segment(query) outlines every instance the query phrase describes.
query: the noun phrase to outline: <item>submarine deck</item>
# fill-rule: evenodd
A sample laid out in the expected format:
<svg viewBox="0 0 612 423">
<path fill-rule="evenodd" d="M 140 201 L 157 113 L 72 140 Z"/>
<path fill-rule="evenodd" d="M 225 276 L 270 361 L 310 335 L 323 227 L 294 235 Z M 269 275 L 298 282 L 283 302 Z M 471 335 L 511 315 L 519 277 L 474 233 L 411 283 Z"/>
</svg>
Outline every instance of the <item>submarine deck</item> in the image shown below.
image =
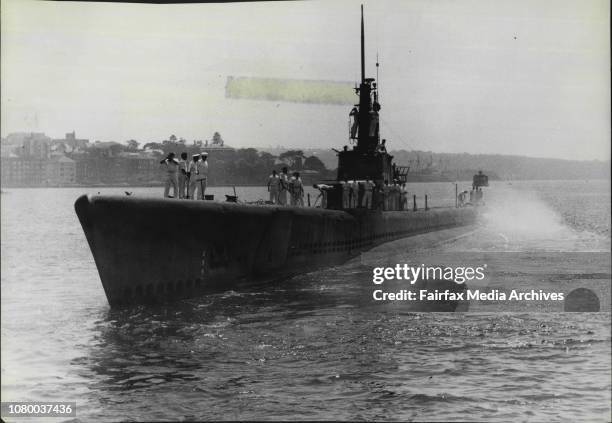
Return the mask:
<svg viewBox="0 0 612 423">
<path fill-rule="evenodd" d="M 250 205 L 169 199 L 155 199 L 112 196 L 82 196 L 75 202 L 75 208 L 88 241 L 108 299 L 111 306 L 189 297 L 212 291 L 227 290 L 341 263 L 377 245 L 407 236 L 474 223 L 477 213 L 473 208 L 436 208 L 414 211 L 388 211 L 357 209 L 345 211 L 298 207 Z"/>
</svg>

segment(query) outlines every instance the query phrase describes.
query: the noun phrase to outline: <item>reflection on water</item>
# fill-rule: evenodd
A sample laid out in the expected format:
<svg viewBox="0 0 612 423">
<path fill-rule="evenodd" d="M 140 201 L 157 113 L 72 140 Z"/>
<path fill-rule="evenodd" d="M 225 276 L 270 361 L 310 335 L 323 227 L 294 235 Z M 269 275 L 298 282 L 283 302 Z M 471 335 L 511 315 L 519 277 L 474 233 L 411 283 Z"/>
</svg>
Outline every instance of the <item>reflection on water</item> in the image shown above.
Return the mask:
<svg viewBox="0 0 612 423">
<path fill-rule="evenodd" d="M 602 375 L 609 367 L 609 314 L 579 314 L 569 322 L 560 315 L 466 315 L 456 314 L 374 313 L 346 304 L 331 308 L 326 303 L 319 308 L 299 306 L 300 300 L 281 302 L 246 294 L 214 299 L 206 304 L 178 304 L 166 310 L 143 309 L 109 313 L 107 318 L 96 323 L 92 345 L 70 364 L 89 379 L 88 402 L 108 404 L 91 417 L 113 419 L 137 415 L 142 419 L 168 416 L 198 419 L 247 418 L 328 418 L 330 409 L 341 419 L 421 419 L 423 414 L 437 420 L 464 419 L 464 412 L 475 413 L 483 420 L 510 420 L 527 414 L 544 421 L 560 415 L 572 419 L 605 419 L 609 397 L 609 379 Z M 585 408 L 576 408 L 576 404 L 589 405 Z"/>
<path fill-rule="evenodd" d="M 162 306 L 109 310 L 93 262 L 71 205 L 81 190 L 10 190 L 2 199 L 2 396 L 3 400 L 77 400 L 80 420 L 277 419 L 462 420 L 506 421 L 520 419 L 610 421 L 610 313 L 535 313 L 520 309 L 513 313 L 417 313 L 401 305 L 371 302 L 371 264 L 359 259 L 338 267 L 304 275 L 256 289 L 223 293 Z M 467 252 L 537 251 L 529 263 L 522 259 L 505 263 L 505 278 L 532 282 L 540 278 L 555 281 L 560 267 L 551 268 L 543 251 L 609 251 L 609 199 L 606 182 L 600 186 L 600 204 L 590 197 L 587 220 L 577 205 L 585 192 L 546 182 L 493 187 L 487 199 L 491 208 L 484 226 L 455 239 L 420 244 L 418 238 L 388 245 L 380 250 L 394 261 L 410 261 L 420 252 L 436 259 Z M 609 278 L 609 265 L 599 260 L 595 267 L 586 254 L 570 264 L 582 278 Z M 421 184 L 413 189 L 437 193 L 438 199 L 455 192 L 449 184 Z M 135 195 L 158 195 L 158 189 L 135 189 Z M 254 189 L 251 199 L 255 200 L 265 191 Z"/>
<path fill-rule="evenodd" d="M 337 305 L 333 298 L 305 289 L 291 290 L 269 287 L 266 292 L 229 292 L 202 299 L 187 300 L 163 306 L 145 307 L 117 310 L 109 310 L 104 318 L 95 322 L 92 350 L 88 356 L 74 360 L 73 364 L 95 363 L 91 368 L 106 380 L 100 388 L 119 389 L 135 386 L 145 386 L 178 380 L 197 380 L 196 374 L 208 360 L 223 359 L 226 354 L 223 343 L 229 339 L 222 334 L 239 320 L 242 325 L 253 325 L 263 321 L 270 323 L 276 320 L 284 322 L 304 318 L 314 313 L 312 304 L 332 308 Z"/>
</svg>

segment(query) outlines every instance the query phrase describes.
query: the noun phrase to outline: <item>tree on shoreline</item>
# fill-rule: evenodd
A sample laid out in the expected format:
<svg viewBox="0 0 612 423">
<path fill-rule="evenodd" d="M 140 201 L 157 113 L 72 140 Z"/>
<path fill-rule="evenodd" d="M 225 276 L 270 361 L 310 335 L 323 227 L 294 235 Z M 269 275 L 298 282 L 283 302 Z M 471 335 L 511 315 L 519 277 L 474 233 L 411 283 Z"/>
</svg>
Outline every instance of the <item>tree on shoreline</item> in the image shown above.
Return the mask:
<svg viewBox="0 0 612 423">
<path fill-rule="evenodd" d="M 127 141 L 127 150 L 130 151 L 137 151 L 140 144 L 139 142 L 133 139 L 131 139 Z"/>
<path fill-rule="evenodd" d="M 289 150 L 279 155 L 279 159 L 287 162 L 290 167 L 295 170 L 302 170 L 303 166 L 304 154 L 302 150 Z"/>
</svg>

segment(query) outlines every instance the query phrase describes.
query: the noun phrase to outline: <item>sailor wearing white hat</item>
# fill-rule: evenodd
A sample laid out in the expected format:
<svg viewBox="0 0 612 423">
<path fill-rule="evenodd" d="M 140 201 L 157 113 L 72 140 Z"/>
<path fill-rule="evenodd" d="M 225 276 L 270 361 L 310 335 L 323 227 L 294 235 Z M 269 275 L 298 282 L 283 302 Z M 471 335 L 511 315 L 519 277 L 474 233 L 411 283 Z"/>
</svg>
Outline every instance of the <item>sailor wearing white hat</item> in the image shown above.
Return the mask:
<svg viewBox="0 0 612 423">
<path fill-rule="evenodd" d="M 208 152 L 202 152 L 200 156 L 201 158 L 197 163 L 196 188 L 199 191 L 197 196 L 193 198 L 204 200 L 205 196 L 204 198 L 207 183 L 208 169 L 208 164 L 207 160 Z"/>
<path fill-rule="evenodd" d="M 166 172 L 164 192 L 164 198 L 178 198 L 178 174 L 179 162 L 175 158 L 175 154 L 172 152 L 167 155 L 168 156 L 159 163 L 164 165 Z M 169 190 L 172 185 L 173 191 L 173 196 L 169 196 Z"/>
<path fill-rule="evenodd" d="M 187 152 L 182 152 L 180 156 L 179 164 L 178 179 L 178 187 L 179 193 L 178 198 L 181 199 L 189 198 L 189 179 L 188 175 L 189 167 L 190 162 L 189 162 Z"/>
<path fill-rule="evenodd" d="M 189 199 L 195 199 L 195 190 L 197 186 L 197 179 L 196 181 L 197 173 L 197 164 L 200 158 L 200 154 L 192 154 L 192 160 L 189 165 Z"/>
</svg>

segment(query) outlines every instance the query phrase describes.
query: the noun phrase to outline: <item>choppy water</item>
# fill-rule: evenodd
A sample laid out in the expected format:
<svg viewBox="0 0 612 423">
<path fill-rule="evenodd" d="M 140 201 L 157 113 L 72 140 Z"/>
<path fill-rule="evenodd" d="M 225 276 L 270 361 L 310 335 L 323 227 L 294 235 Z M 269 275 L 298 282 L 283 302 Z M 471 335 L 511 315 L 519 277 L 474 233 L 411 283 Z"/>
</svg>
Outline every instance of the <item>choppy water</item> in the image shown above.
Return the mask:
<svg viewBox="0 0 612 423">
<path fill-rule="evenodd" d="M 89 250 L 73 210 L 73 201 L 86 189 L 2 189 L 2 347 L 2 400 L 77 401 L 79 421 L 153 420 L 284 419 L 467 420 L 494 421 L 529 420 L 610 421 L 610 357 L 611 351 L 609 303 L 605 313 L 536 313 L 527 308 L 504 314 L 493 308 L 467 313 L 414 313 L 402 305 L 374 303 L 371 299 L 371 269 L 360 260 L 251 291 L 230 292 L 163 306 L 110 311 Z M 610 250 L 610 181 L 566 182 L 497 182 L 487 192 L 488 211 L 483 226 L 452 242 L 427 245 L 429 256 L 480 251 L 594 252 Z M 452 204 L 454 184 L 415 184 L 411 189 L 420 196 L 429 193 L 433 205 Z M 508 260 L 506 271 L 515 271 L 526 285 L 558 272 L 544 261 L 536 273 L 519 261 Z M 402 245 L 418 246 L 416 240 L 377 248 L 397 260 L 409 260 L 413 253 Z M 596 272 L 601 277 L 601 253 L 596 271 L 588 252 L 574 270 L 587 278 Z M 253 201 L 265 196 L 265 188 L 237 188 L 239 196 Z M 159 195 L 160 189 L 134 189 L 134 195 Z M 95 189 L 89 192 L 122 193 L 120 188 Z M 215 188 L 215 194 L 231 193 L 231 189 Z"/>
</svg>

